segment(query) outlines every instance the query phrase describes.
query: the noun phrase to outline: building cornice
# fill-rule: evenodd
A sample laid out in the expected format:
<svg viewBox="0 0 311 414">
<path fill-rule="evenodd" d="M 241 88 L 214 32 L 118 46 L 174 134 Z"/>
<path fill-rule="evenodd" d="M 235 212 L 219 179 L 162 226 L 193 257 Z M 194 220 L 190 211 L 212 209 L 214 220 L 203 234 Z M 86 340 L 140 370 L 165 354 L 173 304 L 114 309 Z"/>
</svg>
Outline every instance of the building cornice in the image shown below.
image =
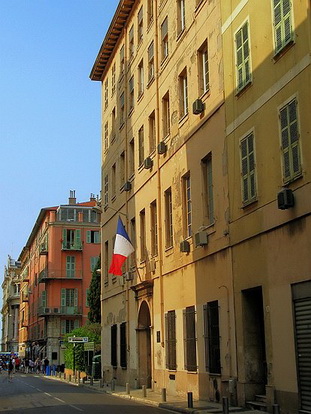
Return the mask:
<svg viewBox="0 0 311 414">
<path fill-rule="evenodd" d="M 101 81 L 107 65 L 118 41 L 125 25 L 132 10 L 136 0 L 120 0 L 116 11 L 107 32 L 98 54 L 90 74 L 90 79 L 96 81 Z"/>
</svg>

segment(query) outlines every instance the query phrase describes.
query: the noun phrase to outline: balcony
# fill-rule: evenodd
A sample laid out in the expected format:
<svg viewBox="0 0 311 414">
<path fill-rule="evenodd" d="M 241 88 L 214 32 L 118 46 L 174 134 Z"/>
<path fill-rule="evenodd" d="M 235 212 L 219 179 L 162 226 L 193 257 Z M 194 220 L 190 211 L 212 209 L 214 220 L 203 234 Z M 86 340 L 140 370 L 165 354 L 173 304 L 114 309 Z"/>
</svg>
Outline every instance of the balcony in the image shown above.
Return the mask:
<svg viewBox="0 0 311 414">
<path fill-rule="evenodd" d="M 77 251 L 82 251 L 82 243 L 80 242 L 76 242 L 74 243 L 66 241 L 63 241 L 62 246 L 62 250 Z"/>
<path fill-rule="evenodd" d="M 48 250 L 47 243 L 41 243 L 40 247 L 39 248 L 39 254 L 42 255 L 46 255 L 48 254 Z"/>
<path fill-rule="evenodd" d="M 44 283 L 50 280 L 55 280 L 59 279 L 66 280 L 82 280 L 82 270 L 78 270 L 72 271 L 68 273 L 67 272 L 66 270 L 52 270 L 44 269 L 39 273 L 38 282 L 40 283 Z"/>
<path fill-rule="evenodd" d="M 82 307 L 80 306 L 71 306 L 51 307 L 45 307 L 39 306 L 38 309 L 37 313 L 39 317 L 46 316 L 73 316 L 78 315 L 78 316 L 82 315 Z"/>
</svg>

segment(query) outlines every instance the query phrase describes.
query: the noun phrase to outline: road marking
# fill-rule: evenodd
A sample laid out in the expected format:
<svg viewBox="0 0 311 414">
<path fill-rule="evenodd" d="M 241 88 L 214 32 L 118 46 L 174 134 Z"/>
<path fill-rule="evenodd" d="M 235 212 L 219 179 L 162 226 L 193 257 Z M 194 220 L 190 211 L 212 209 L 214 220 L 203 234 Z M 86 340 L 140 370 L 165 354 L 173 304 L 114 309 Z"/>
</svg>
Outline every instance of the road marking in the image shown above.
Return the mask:
<svg viewBox="0 0 311 414">
<path fill-rule="evenodd" d="M 52 395 L 46 392 L 43 393 L 51 397 Z"/>
<path fill-rule="evenodd" d="M 34 389 L 38 390 L 36 391 L 43 392 L 41 389 L 37 388 Z"/>
<path fill-rule="evenodd" d="M 79 411 L 83 412 L 83 410 L 73 405 L 68 405 L 71 407 Z"/>
<path fill-rule="evenodd" d="M 65 403 L 65 401 L 59 398 L 55 397 L 53 398 L 63 403 Z"/>
</svg>

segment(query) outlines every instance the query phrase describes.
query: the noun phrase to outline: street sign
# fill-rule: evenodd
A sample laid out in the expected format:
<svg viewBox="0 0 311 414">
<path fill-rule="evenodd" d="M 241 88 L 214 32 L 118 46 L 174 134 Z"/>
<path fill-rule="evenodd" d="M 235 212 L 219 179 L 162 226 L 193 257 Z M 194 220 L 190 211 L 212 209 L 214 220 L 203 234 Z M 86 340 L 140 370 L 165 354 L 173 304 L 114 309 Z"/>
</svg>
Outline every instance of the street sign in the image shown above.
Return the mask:
<svg viewBox="0 0 311 414">
<path fill-rule="evenodd" d="M 68 342 L 73 343 L 87 343 L 88 341 L 88 337 L 69 337 L 68 340 Z"/>
<path fill-rule="evenodd" d="M 94 351 L 95 347 L 95 346 L 94 342 L 87 342 L 89 343 L 85 343 L 84 346 L 84 351 Z"/>
</svg>

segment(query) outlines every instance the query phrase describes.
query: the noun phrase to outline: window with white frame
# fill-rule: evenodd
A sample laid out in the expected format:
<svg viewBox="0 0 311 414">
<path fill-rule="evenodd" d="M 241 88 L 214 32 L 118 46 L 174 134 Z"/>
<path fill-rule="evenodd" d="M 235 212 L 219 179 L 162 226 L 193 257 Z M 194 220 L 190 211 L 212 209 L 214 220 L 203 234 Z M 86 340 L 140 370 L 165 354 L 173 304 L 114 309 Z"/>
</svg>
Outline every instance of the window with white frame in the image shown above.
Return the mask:
<svg viewBox="0 0 311 414">
<path fill-rule="evenodd" d="M 112 171 L 111 188 L 111 197 L 113 200 L 116 196 L 116 164 L 113 164 L 112 167 Z"/>
<path fill-rule="evenodd" d="M 163 136 L 164 138 L 168 136 L 170 133 L 170 102 L 169 91 L 163 96 L 162 101 L 162 120 Z"/>
<path fill-rule="evenodd" d="M 111 143 L 113 143 L 115 141 L 116 137 L 116 110 L 117 109 L 113 108 L 111 118 Z"/>
<path fill-rule="evenodd" d="M 213 185 L 213 180 L 212 157 L 212 152 L 202 159 L 202 164 L 203 186 L 203 194 L 204 212 L 205 220 L 207 225 L 214 223 L 214 208 Z"/>
<path fill-rule="evenodd" d="M 188 84 L 187 73 L 187 69 L 185 68 L 179 76 L 179 93 L 180 113 L 180 118 L 183 118 L 187 113 L 188 115 Z"/>
<path fill-rule="evenodd" d="M 105 103 L 104 106 L 106 110 L 108 106 L 108 95 L 109 91 L 108 84 L 108 77 L 105 82 L 105 84 L 104 91 L 105 89 L 104 96 L 104 101 Z"/>
<path fill-rule="evenodd" d="M 137 19 L 137 29 L 138 41 L 137 39 L 138 44 L 140 44 L 143 38 L 143 7 L 142 5 L 138 12 Z"/>
<path fill-rule="evenodd" d="M 150 205 L 150 211 L 151 225 L 150 229 L 151 239 L 151 255 L 155 257 L 158 253 L 158 242 L 157 237 L 158 237 L 157 208 L 157 203 L 155 199 Z"/>
<path fill-rule="evenodd" d="M 108 206 L 109 194 L 109 180 L 108 175 L 109 174 L 105 175 L 104 180 L 104 207 L 107 207 Z"/>
<path fill-rule="evenodd" d="M 249 25 L 246 21 L 241 28 L 236 32 L 235 36 L 236 58 L 237 87 L 238 92 L 242 89 L 251 82 L 251 65 L 250 58 L 249 35 Z"/>
<path fill-rule="evenodd" d="M 151 81 L 154 77 L 154 42 L 152 41 L 148 48 L 148 82 L 152 82 Z"/>
<path fill-rule="evenodd" d="M 206 40 L 198 51 L 198 67 L 199 89 L 199 96 L 203 95 L 205 93 L 209 90 L 209 72 L 208 51 L 208 45 L 207 40 Z"/>
<path fill-rule="evenodd" d="M 138 97 L 139 97 L 143 94 L 144 90 L 144 67 L 143 60 L 141 60 L 138 66 Z"/>
<path fill-rule="evenodd" d="M 115 62 L 112 66 L 112 82 L 111 80 L 112 86 L 111 84 L 112 91 L 112 95 L 113 95 L 115 91 L 116 79 L 116 66 Z"/>
<path fill-rule="evenodd" d="M 104 150 L 106 151 L 108 150 L 109 142 L 108 126 L 108 122 L 106 122 L 104 126 Z"/>
<path fill-rule="evenodd" d="M 162 62 L 168 55 L 168 17 L 166 17 L 161 25 L 161 56 Z"/>
<path fill-rule="evenodd" d="M 146 260 L 146 254 L 147 250 L 146 245 L 146 222 L 145 209 L 144 209 L 140 211 L 140 260 L 142 261 Z"/>
<path fill-rule="evenodd" d="M 156 128 L 155 115 L 155 111 L 153 111 L 150 115 L 148 119 L 149 129 L 149 151 L 150 155 L 154 150 L 155 152 L 156 142 Z"/>
<path fill-rule="evenodd" d="M 129 31 L 129 60 L 131 60 L 134 56 L 134 25 L 132 25 Z"/>
<path fill-rule="evenodd" d="M 125 107 L 124 96 L 124 92 L 122 92 L 120 96 L 120 127 L 124 124 L 125 116 Z"/>
<path fill-rule="evenodd" d="M 143 126 L 139 129 L 138 134 L 138 147 L 139 163 L 139 167 L 143 164 L 144 160 L 144 126 Z"/>
<path fill-rule="evenodd" d="M 184 231 L 185 237 L 190 237 L 192 234 L 192 210 L 191 189 L 191 184 L 190 173 L 188 173 L 182 178 L 183 204 L 184 228 Z"/>
<path fill-rule="evenodd" d="M 301 164 L 301 159 L 299 141 L 299 131 L 297 107 L 296 97 L 280 109 L 279 114 L 281 134 L 281 144 L 283 159 L 283 179 L 285 183 L 293 180 L 300 176 L 302 171 Z"/>
<path fill-rule="evenodd" d="M 253 131 L 241 140 L 240 146 L 241 156 L 241 166 L 242 188 L 242 193 L 243 203 L 248 203 L 256 199 L 256 185 L 255 162 L 254 137 Z"/>
<path fill-rule="evenodd" d="M 124 46 L 123 44 L 120 50 L 120 78 L 124 75 L 125 65 L 125 59 Z"/>
<path fill-rule="evenodd" d="M 165 248 L 169 248 L 173 246 L 173 226 L 172 205 L 172 194 L 171 187 L 166 190 L 164 194 L 165 208 Z"/>
<path fill-rule="evenodd" d="M 185 0 L 177 0 L 177 33 L 178 35 L 185 30 Z"/>
<path fill-rule="evenodd" d="M 273 0 L 274 27 L 275 49 L 276 54 L 280 52 L 283 48 L 293 40 L 292 19 L 292 5 L 291 0 Z"/>
<path fill-rule="evenodd" d="M 148 27 L 153 21 L 154 15 L 153 6 L 154 0 L 147 0 L 147 21 Z"/>
<path fill-rule="evenodd" d="M 120 185 L 123 189 L 124 182 L 125 184 L 125 152 L 123 151 L 120 155 L 120 169 L 119 173 L 120 181 Z"/>
<path fill-rule="evenodd" d="M 104 281 L 105 285 L 108 285 L 108 277 L 109 261 L 108 250 L 109 242 L 107 241 L 105 241 L 104 246 L 104 267 L 103 265 L 104 271 Z"/>
<path fill-rule="evenodd" d="M 129 81 L 129 113 L 133 110 L 134 106 L 134 76 L 132 76 Z"/>
<path fill-rule="evenodd" d="M 135 142 L 134 137 L 129 143 L 129 174 L 130 178 L 134 173 L 135 169 Z"/>
</svg>

